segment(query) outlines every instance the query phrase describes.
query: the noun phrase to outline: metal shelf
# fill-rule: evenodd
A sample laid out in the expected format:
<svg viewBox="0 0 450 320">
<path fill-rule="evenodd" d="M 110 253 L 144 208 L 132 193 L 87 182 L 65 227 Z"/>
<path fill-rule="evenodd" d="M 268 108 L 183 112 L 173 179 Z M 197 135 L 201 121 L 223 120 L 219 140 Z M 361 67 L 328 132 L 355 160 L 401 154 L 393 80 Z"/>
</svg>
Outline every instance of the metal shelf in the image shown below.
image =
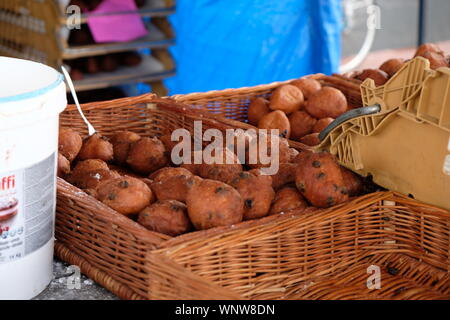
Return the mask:
<svg viewBox="0 0 450 320">
<path fill-rule="evenodd" d="M 81 15 L 80 19 L 80 23 L 85 24 L 89 16 L 104 16 L 118 14 L 127 14 L 138 13 L 142 17 L 163 17 L 168 16 L 175 13 L 176 7 L 174 3 L 168 7 L 163 0 L 147 0 L 146 4 L 142 7 L 135 11 L 126 11 L 118 12 L 107 14 L 91 14 L 87 13 Z M 60 0 L 54 0 L 57 4 L 59 8 L 59 19 L 62 24 L 67 24 L 68 20 L 65 12 L 67 6 L 62 4 Z"/>
<path fill-rule="evenodd" d="M 104 88 L 124 84 L 143 82 L 149 82 L 161 80 L 175 75 L 175 68 L 167 70 L 159 60 L 152 56 L 142 55 L 142 61 L 139 65 L 132 67 L 121 67 L 114 72 L 103 72 L 91 75 L 86 74 L 84 79 L 78 81 L 74 81 L 74 84 L 77 91 L 81 91 Z"/>
<path fill-rule="evenodd" d="M 151 23 L 147 25 L 149 33 L 146 36 L 136 40 L 128 42 L 92 44 L 83 46 L 73 46 L 67 47 L 68 33 L 64 37 L 63 33 L 64 29 L 62 29 L 57 37 L 59 40 L 59 45 L 61 48 L 62 59 L 67 60 L 99 55 L 104 55 L 104 54 L 121 52 L 138 50 L 139 49 L 158 49 L 165 48 L 175 45 L 175 40 L 171 37 L 170 37 Z"/>
</svg>

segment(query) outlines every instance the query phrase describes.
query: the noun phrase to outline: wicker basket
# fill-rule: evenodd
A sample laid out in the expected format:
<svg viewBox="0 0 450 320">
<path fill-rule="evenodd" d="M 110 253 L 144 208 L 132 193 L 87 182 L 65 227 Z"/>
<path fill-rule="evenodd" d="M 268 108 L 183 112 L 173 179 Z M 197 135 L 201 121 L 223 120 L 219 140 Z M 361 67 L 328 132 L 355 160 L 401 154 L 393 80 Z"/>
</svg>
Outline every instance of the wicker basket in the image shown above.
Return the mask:
<svg viewBox="0 0 450 320">
<path fill-rule="evenodd" d="M 181 103 L 188 104 L 194 108 L 205 109 L 215 115 L 223 116 L 229 119 L 235 120 L 243 122 L 247 122 L 247 109 L 251 99 L 257 97 L 269 97 L 274 89 L 281 85 L 290 83 L 292 80 L 277 82 L 269 84 L 243 88 L 194 93 L 183 95 L 175 95 L 171 97 Z M 308 77 L 318 80 L 325 86 L 331 86 L 340 90 L 346 95 L 349 106 L 354 107 L 362 107 L 360 87 L 361 82 L 357 80 L 351 80 L 339 75 L 328 76 L 321 74 L 317 74 Z"/>
<path fill-rule="evenodd" d="M 64 260 L 79 266 L 84 273 L 123 299 L 373 299 L 442 299 L 450 297 L 450 216 L 448 212 L 428 206 L 390 192 L 377 193 L 361 197 L 333 208 L 302 213 L 294 211 L 232 226 L 194 232 L 174 238 L 147 230 L 130 219 L 126 218 L 62 179 L 58 179 L 56 235 L 56 254 Z M 102 134 L 107 136 L 119 130 L 130 130 L 145 136 L 159 135 L 180 127 L 192 130 L 194 120 L 203 120 L 203 128 L 230 129 L 229 123 L 207 118 L 204 111 L 196 111 L 174 103 L 167 99 L 157 99 L 152 94 L 140 97 L 83 105 L 86 115 Z M 61 116 L 61 124 L 86 133 L 86 129 L 75 108 L 71 105 Z M 367 269 L 371 264 L 381 267 L 381 290 L 369 290 L 366 285 Z"/>
</svg>

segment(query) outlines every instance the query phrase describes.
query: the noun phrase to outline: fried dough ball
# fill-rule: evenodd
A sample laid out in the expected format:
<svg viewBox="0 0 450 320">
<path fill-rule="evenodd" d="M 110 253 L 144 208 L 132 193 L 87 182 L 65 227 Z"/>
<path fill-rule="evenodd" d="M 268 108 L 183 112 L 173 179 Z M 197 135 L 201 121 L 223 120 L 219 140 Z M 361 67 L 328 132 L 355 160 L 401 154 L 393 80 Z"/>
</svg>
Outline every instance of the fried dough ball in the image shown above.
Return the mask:
<svg viewBox="0 0 450 320">
<path fill-rule="evenodd" d="M 321 132 L 331 124 L 334 120 L 333 118 L 324 118 L 317 121 L 312 130 L 312 133 L 319 133 Z"/>
<path fill-rule="evenodd" d="M 293 187 L 285 187 L 278 191 L 275 196 L 270 212 L 270 214 L 276 214 L 285 213 L 291 210 L 298 209 L 306 209 L 308 206 L 308 204 L 301 194 Z"/>
<path fill-rule="evenodd" d="M 416 52 L 414 56 L 414 57 L 421 56 L 427 52 L 432 52 L 442 56 L 444 56 L 444 52 L 438 45 L 431 43 L 426 43 L 419 46 L 419 47 Z"/>
<path fill-rule="evenodd" d="M 243 218 L 244 206 L 243 200 L 238 191 L 226 184 L 218 181 L 205 179 L 201 181 L 193 184 L 188 193 L 186 202 L 188 210 L 188 214 L 191 221 L 196 229 L 202 230 L 220 226 L 226 226 L 235 224 L 241 222 Z"/>
<path fill-rule="evenodd" d="M 129 150 L 132 143 L 137 141 L 141 139 L 140 135 L 133 132 L 127 131 L 122 131 L 113 135 L 110 140 L 111 144 L 113 145 L 114 159 L 117 164 L 122 165 L 126 164 L 126 160 L 128 156 Z"/>
<path fill-rule="evenodd" d="M 360 195 L 363 191 L 363 182 L 360 176 L 347 169 L 343 167 L 341 167 L 342 174 L 345 187 L 347 189 L 349 196 L 356 196 Z"/>
<path fill-rule="evenodd" d="M 311 133 L 313 128 L 317 121 L 318 120 L 310 116 L 307 112 L 303 111 L 295 111 L 289 115 L 289 118 L 291 130 L 290 138 L 294 140 L 299 140 L 304 136 Z"/>
<path fill-rule="evenodd" d="M 270 175 L 262 175 L 261 169 L 253 169 L 249 171 L 251 173 L 257 176 L 270 177 L 271 184 L 273 189 L 276 190 L 288 184 L 295 182 L 295 176 L 296 164 L 292 163 L 280 163 L 279 168 L 276 174 Z"/>
<path fill-rule="evenodd" d="M 444 56 L 434 52 L 426 52 L 421 56 L 429 60 L 431 69 L 435 70 L 442 67 L 447 67 L 449 66 L 447 60 Z"/>
<path fill-rule="evenodd" d="M 319 81 L 313 79 L 307 78 L 301 78 L 291 82 L 290 84 L 296 87 L 301 90 L 304 96 L 305 100 L 307 100 L 315 93 L 319 91 L 322 87 Z"/>
<path fill-rule="evenodd" d="M 299 156 L 296 172 L 296 185 L 301 194 L 315 207 L 324 208 L 330 207 L 344 202 L 348 200 L 348 193 L 343 178 L 341 168 L 332 155 L 326 152 L 315 153 L 309 152 L 302 152 Z"/>
<path fill-rule="evenodd" d="M 216 180 L 227 183 L 232 179 L 239 173 L 243 171 L 243 168 L 235 154 L 227 148 L 217 148 L 212 151 L 212 156 L 217 157 L 221 163 L 215 163 L 209 164 L 204 161 L 200 166 L 199 172 L 199 176 L 206 179 Z"/>
<path fill-rule="evenodd" d="M 269 101 L 261 97 L 260 97 L 253 99 L 250 103 L 248 107 L 248 122 L 253 125 L 257 126 L 259 122 L 259 120 L 271 111 L 269 107 Z"/>
<path fill-rule="evenodd" d="M 306 111 L 312 116 L 318 119 L 327 118 L 327 117 L 336 118 L 347 111 L 347 100 L 344 94 L 340 90 L 330 87 L 323 87 L 322 89 L 310 97 L 305 107 Z"/>
<path fill-rule="evenodd" d="M 109 169 L 107 165 L 103 160 L 95 159 L 90 159 L 81 161 L 76 165 L 68 179 L 69 182 L 78 187 L 82 189 L 93 189 L 95 190 L 100 183 L 109 179 L 112 179 L 120 177 L 118 173 Z"/>
<path fill-rule="evenodd" d="M 184 168 L 173 168 L 168 167 L 158 170 L 149 177 L 154 180 L 150 187 L 158 200 L 176 200 L 184 202 L 186 201 L 186 196 L 189 189 L 193 182 L 192 180 L 193 174 L 188 170 Z"/>
<path fill-rule="evenodd" d="M 397 73 L 405 63 L 405 60 L 400 58 L 393 58 L 395 59 L 390 59 L 386 61 L 381 65 L 379 69 L 387 73 L 389 77 L 391 77 Z"/>
<path fill-rule="evenodd" d="M 64 177 L 68 174 L 70 173 L 70 164 L 69 160 L 60 153 L 58 153 L 58 157 L 57 162 L 58 160 L 57 171 L 57 176 L 60 177 Z"/>
<path fill-rule="evenodd" d="M 289 139 L 291 132 L 291 126 L 288 118 L 284 112 L 279 110 L 270 112 L 261 118 L 258 124 L 258 128 L 270 130 L 274 129 L 278 129 L 280 137 L 283 137 Z"/>
<path fill-rule="evenodd" d="M 380 86 L 385 84 L 388 81 L 389 77 L 387 73 L 381 70 L 377 69 L 365 69 L 358 75 L 358 79 L 362 81 L 366 80 L 368 78 L 373 79 L 375 83 L 376 86 Z"/>
<path fill-rule="evenodd" d="M 167 165 L 168 161 L 165 148 L 163 143 L 157 138 L 149 138 L 145 137 L 131 144 L 126 163 L 135 171 L 142 174 L 149 174 Z"/>
<path fill-rule="evenodd" d="M 81 137 L 79 133 L 69 128 L 59 128 L 59 144 L 58 149 L 61 154 L 70 162 L 71 162 L 76 158 L 82 147 L 83 142 Z"/>
<path fill-rule="evenodd" d="M 151 203 L 152 196 L 152 192 L 146 184 L 140 180 L 135 178 L 126 176 L 124 177 L 108 180 L 100 184 L 97 189 L 98 195 L 98 199 L 105 204 L 120 213 L 126 215 L 131 215 L 139 213 L 141 211 Z"/>
<path fill-rule="evenodd" d="M 82 147 L 78 155 L 78 159 L 80 160 L 95 159 L 99 159 L 105 161 L 109 161 L 113 159 L 114 152 L 113 151 L 113 147 L 106 137 L 104 137 L 97 133 L 85 139 L 83 143 Z"/>
<path fill-rule="evenodd" d="M 190 177 L 194 175 L 188 170 L 184 168 L 180 167 L 164 167 L 152 173 L 149 177 L 151 179 L 155 182 L 159 182 L 175 176 L 179 176 L 183 175 L 187 177 Z"/>
<path fill-rule="evenodd" d="M 87 159 L 89 160 L 80 161 L 77 163 L 72 173 L 72 174 L 76 174 L 89 172 L 102 169 L 108 170 L 109 168 L 106 162 L 102 160 L 98 159 Z"/>
<path fill-rule="evenodd" d="M 313 147 L 319 145 L 321 142 L 319 137 L 319 133 L 313 133 L 302 137 L 299 141 L 299 142 L 305 145 Z"/>
<path fill-rule="evenodd" d="M 112 179 L 120 178 L 121 176 L 117 172 L 106 169 L 95 170 L 97 171 L 86 172 L 76 176 L 75 180 L 73 175 L 71 178 L 73 184 L 82 189 L 91 189 L 95 190 L 102 182 Z"/>
<path fill-rule="evenodd" d="M 271 181 L 263 176 L 257 176 L 248 172 L 240 172 L 230 183 L 240 194 L 244 202 L 244 208 L 243 219 L 247 220 L 260 218 L 268 215 L 272 201 L 275 197 L 275 193 L 272 187 Z"/>
<path fill-rule="evenodd" d="M 171 236 L 177 236 L 188 232 L 192 227 L 187 214 L 187 208 L 185 204 L 175 200 L 165 200 L 163 201 L 158 201 L 147 207 L 139 213 L 137 222 L 149 230 L 165 234 Z"/>
<path fill-rule="evenodd" d="M 270 100 L 270 110 L 280 110 L 288 114 L 300 109 L 304 102 L 304 97 L 302 91 L 295 86 L 287 84 L 288 85 L 283 85 L 274 90 Z"/>
<path fill-rule="evenodd" d="M 158 200 L 177 200 L 182 202 L 186 202 L 186 197 L 189 190 L 192 185 L 193 181 L 193 176 L 189 177 L 184 175 L 170 177 L 161 181 L 151 183 L 151 188 L 153 192 Z"/>
<path fill-rule="evenodd" d="M 288 163 L 291 158 L 291 154 L 289 145 L 286 139 L 279 138 L 273 135 L 264 135 L 262 134 L 257 137 L 250 140 L 248 149 L 246 153 L 246 165 L 253 169 L 269 167 L 271 166 L 271 162 L 276 161 L 279 163 Z M 266 153 L 267 157 L 273 158 L 268 164 L 262 164 L 263 160 L 259 155 L 259 151 Z M 278 152 L 273 152 L 272 147 L 273 142 L 275 146 L 278 145 Z M 266 151 L 264 147 L 260 150 L 260 143 L 264 143 L 266 146 Z M 278 140 L 278 144 L 276 143 Z"/>
<path fill-rule="evenodd" d="M 272 178 L 272 185 L 275 190 L 277 190 L 283 186 L 287 184 L 295 182 L 295 175 L 296 165 L 292 163 L 280 163 L 278 172 L 276 174 L 271 176 Z"/>
</svg>

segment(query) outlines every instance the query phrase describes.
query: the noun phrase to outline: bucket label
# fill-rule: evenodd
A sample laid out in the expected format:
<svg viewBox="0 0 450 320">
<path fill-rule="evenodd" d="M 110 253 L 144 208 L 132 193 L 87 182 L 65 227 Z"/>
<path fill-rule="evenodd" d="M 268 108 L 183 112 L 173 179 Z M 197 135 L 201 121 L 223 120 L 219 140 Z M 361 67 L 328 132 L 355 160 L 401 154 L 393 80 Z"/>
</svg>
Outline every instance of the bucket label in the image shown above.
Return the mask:
<svg viewBox="0 0 450 320">
<path fill-rule="evenodd" d="M 6 263 L 20 259 L 36 251 L 48 242 L 53 236 L 54 217 L 55 205 L 55 185 L 56 181 L 55 172 L 55 154 L 52 154 L 50 157 L 31 167 L 11 172 L 0 173 L 0 264 Z"/>
</svg>

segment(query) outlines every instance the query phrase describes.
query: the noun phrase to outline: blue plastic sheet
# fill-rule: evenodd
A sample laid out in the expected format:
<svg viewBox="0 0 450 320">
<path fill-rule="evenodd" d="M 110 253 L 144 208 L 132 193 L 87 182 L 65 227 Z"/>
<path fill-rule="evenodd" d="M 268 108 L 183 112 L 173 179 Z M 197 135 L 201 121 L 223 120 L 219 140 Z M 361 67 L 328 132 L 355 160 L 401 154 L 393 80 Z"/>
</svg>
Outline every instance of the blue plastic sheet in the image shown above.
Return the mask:
<svg viewBox="0 0 450 320">
<path fill-rule="evenodd" d="M 177 63 L 177 76 L 166 82 L 172 94 L 195 92 L 255 85 L 290 79 L 308 74 L 320 72 L 328 74 L 337 71 L 340 60 L 340 38 L 342 18 L 341 0 L 177 0 L 177 12 L 171 19 L 176 32 L 177 42 L 172 51 Z"/>
</svg>

